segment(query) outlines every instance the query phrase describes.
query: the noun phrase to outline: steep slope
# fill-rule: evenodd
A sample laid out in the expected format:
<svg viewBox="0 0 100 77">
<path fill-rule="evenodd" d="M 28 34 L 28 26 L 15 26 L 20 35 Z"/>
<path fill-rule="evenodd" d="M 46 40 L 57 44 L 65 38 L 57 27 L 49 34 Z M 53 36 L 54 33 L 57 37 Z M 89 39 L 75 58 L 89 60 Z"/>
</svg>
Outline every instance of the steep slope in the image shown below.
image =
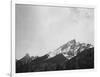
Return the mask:
<svg viewBox="0 0 100 77">
<path fill-rule="evenodd" d="M 44 61 L 48 58 L 48 57 L 47 53 L 46 55 L 39 57 L 38 57 L 31 62 L 31 64 L 38 64 Z"/>
<path fill-rule="evenodd" d="M 75 56 L 79 53 L 85 50 L 86 49 L 88 49 L 94 47 L 90 44 L 82 43 L 76 42 L 76 40 L 74 39 L 61 46 L 52 52 L 49 52 L 48 55 L 49 55 L 48 58 L 51 58 L 61 53 L 68 59 L 70 59 Z"/>
<path fill-rule="evenodd" d="M 44 61 L 44 62 L 49 63 L 54 63 L 59 64 L 65 61 L 67 61 L 66 57 L 62 54 L 59 54 L 55 56 Z"/>
<path fill-rule="evenodd" d="M 90 49 L 85 50 L 76 56 L 74 57 L 70 60 L 65 62 L 66 68 L 66 69 L 70 70 L 71 69 L 83 69 L 94 68 L 94 48 L 90 48 Z"/>
<path fill-rule="evenodd" d="M 89 44 L 76 42 L 76 40 L 74 39 L 61 46 L 52 52 L 50 52 L 46 54 L 43 56 L 37 56 L 33 57 L 35 56 L 30 57 L 27 53 L 22 59 L 18 60 L 16 60 L 16 71 L 17 73 L 26 72 L 30 72 L 43 71 L 47 71 L 62 70 L 80 69 L 93 68 L 94 66 L 94 49 L 93 45 Z"/>
</svg>

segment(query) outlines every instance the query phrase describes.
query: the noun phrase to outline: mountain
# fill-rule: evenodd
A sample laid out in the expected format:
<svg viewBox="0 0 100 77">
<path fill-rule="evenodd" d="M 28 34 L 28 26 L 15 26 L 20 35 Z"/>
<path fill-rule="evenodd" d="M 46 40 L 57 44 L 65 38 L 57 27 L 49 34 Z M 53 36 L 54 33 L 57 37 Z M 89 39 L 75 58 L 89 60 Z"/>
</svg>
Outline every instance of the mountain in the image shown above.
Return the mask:
<svg viewBox="0 0 100 77">
<path fill-rule="evenodd" d="M 82 52 L 76 56 L 72 58 L 72 59 L 65 62 L 64 65 L 65 65 L 67 70 L 76 69 L 87 69 L 94 68 L 94 48 L 91 48 L 87 49 Z"/>
<path fill-rule="evenodd" d="M 29 54 L 27 54 L 21 59 L 19 60 L 23 63 L 27 63 L 30 59 L 30 58 Z"/>
<path fill-rule="evenodd" d="M 20 60 L 16 60 L 16 73 L 27 72 L 46 71 L 62 70 L 78 69 L 80 69 L 93 68 L 94 66 L 94 49 L 93 45 L 84 43 L 77 42 L 75 39 L 72 40 L 64 44 L 55 50 L 46 54 L 42 56 L 34 56 L 36 57 L 32 56 L 30 58 L 29 54 L 27 54 L 22 58 Z"/>
<path fill-rule="evenodd" d="M 51 52 L 48 53 L 49 57 L 47 58 L 50 58 L 56 56 L 56 55 L 61 53 L 62 54 L 68 59 L 70 59 L 75 56 L 79 53 L 85 50 L 85 49 L 92 48 L 94 46 L 90 44 L 76 42 L 76 40 L 74 39 L 61 46 L 57 49 L 55 51 Z"/>
</svg>

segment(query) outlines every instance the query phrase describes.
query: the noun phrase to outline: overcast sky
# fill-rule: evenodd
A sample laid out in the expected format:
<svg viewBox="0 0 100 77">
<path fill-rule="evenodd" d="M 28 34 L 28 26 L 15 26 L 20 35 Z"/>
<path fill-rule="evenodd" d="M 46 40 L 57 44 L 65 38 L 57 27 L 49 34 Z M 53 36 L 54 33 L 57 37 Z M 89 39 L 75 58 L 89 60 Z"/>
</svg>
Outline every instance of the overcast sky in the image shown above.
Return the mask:
<svg viewBox="0 0 100 77">
<path fill-rule="evenodd" d="M 44 54 L 49 52 L 50 51 L 54 50 L 65 43 L 73 39 L 77 39 L 75 40 L 81 42 L 89 43 L 93 44 L 94 40 L 94 9 L 85 8 L 61 7 L 55 7 L 45 6 L 25 5 L 17 4 L 16 7 L 16 24 L 15 22 L 16 28 L 16 40 L 15 38 L 16 46 L 15 52 L 16 56 L 16 59 L 20 59 L 21 58 L 27 53 L 29 53 L 31 57 L 32 55 L 34 56 L 38 55 L 40 56 Z"/>
</svg>

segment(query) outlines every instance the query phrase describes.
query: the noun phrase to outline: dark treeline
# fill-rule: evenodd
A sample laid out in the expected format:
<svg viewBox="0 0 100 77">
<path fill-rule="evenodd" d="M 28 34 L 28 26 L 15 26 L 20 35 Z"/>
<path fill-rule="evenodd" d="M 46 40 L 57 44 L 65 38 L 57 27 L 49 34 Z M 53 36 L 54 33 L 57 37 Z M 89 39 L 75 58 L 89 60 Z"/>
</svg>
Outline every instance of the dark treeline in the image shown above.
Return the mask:
<svg viewBox="0 0 100 77">
<path fill-rule="evenodd" d="M 30 57 L 26 57 L 28 58 L 24 60 L 16 60 L 16 73 L 22 73 L 29 72 L 33 72 L 48 71 L 52 71 L 61 70 L 65 70 L 80 69 L 87 69 L 94 68 L 94 48 L 89 48 L 91 49 L 88 49 L 80 53 L 76 56 L 69 60 L 65 58 L 62 54 L 59 54 L 52 58 L 48 59 L 47 60 L 48 56 L 49 55 L 45 55 L 41 57 L 37 57 L 34 59 Z"/>
</svg>

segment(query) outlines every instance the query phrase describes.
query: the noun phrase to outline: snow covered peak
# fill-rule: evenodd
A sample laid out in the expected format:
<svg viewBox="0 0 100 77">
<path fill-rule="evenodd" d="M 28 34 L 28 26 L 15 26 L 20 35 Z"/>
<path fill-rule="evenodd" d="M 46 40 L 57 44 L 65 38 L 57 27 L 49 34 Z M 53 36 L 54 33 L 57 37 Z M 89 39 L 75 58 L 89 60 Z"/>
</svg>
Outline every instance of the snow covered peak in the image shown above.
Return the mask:
<svg viewBox="0 0 100 77">
<path fill-rule="evenodd" d="M 76 42 L 76 40 L 74 39 L 68 42 L 70 44 L 75 44 Z"/>
<path fill-rule="evenodd" d="M 85 50 L 86 49 L 94 47 L 90 44 L 82 43 L 76 42 L 76 40 L 74 39 L 61 46 L 55 50 L 47 54 L 50 56 L 47 58 L 50 58 L 55 56 L 61 53 L 62 54 L 68 59 L 70 59 L 75 56 L 79 53 Z"/>
</svg>

